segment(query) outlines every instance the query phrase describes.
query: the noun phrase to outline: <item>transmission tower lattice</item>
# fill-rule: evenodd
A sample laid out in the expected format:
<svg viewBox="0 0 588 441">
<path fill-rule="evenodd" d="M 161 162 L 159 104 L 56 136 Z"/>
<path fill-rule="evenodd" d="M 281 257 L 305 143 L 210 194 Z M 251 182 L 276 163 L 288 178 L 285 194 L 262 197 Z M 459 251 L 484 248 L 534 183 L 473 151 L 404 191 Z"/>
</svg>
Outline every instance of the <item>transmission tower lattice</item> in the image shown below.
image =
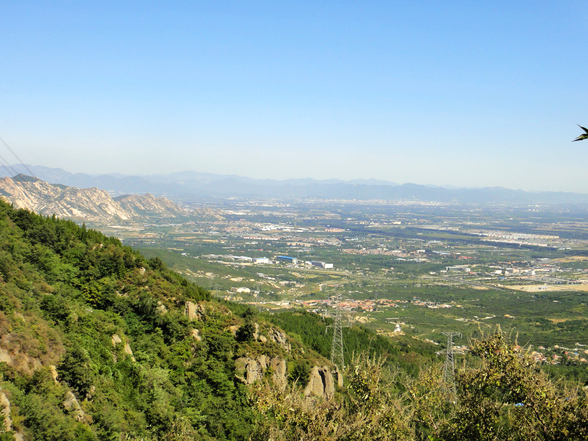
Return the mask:
<svg viewBox="0 0 588 441">
<path fill-rule="evenodd" d="M 445 386 L 448 390 L 453 398 L 456 396 L 455 379 L 455 362 L 453 346 L 453 337 L 461 337 L 461 333 L 453 332 L 443 332 L 443 334 L 447 336 L 447 340 L 446 359 L 443 372 L 443 381 Z"/>
<path fill-rule="evenodd" d="M 333 327 L 333 334 L 331 352 L 331 363 L 338 368 L 339 372 L 343 372 L 344 366 L 344 352 L 343 333 L 342 331 L 343 327 L 349 327 L 349 325 L 343 325 L 341 305 L 341 294 L 337 294 L 336 299 L 336 305 L 333 318 L 335 322 L 327 327 Z"/>
</svg>

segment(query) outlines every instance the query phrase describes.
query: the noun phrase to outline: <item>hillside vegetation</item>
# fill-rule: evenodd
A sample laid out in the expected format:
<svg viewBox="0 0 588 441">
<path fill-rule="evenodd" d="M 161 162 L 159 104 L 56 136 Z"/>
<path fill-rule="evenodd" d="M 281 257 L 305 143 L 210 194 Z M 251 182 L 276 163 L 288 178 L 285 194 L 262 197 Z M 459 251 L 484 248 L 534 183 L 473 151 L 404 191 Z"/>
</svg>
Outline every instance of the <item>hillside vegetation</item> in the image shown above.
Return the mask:
<svg viewBox="0 0 588 441">
<path fill-rule="evenodd" d="M 245 333 L 236 332 L 246 321 L 225 305 L 210 300 L 209 294 L 171 271 L 157 258 L 148 260 L 116 240 L 66 221 L 40 216 L 0 203 L 0 326 L 2 330 L 0 353 L 3 392 L 10 402 L 11 428 L 31 439 L 180 439 L 184 436 L 225 439 L 245 439 L 255 423 L 256 413 L 249 404 L 246 386 L 235 377 L 235 360 L 248 352 L 297 357 L 299 352 L 296 344 L 288 354 L 271 339 L 262 347 Z M 188 304 L 198 307 L 197 318 L 184 313 Z M 67 398 L 74 396 L 74 404 L 64 405 Z M 307 354 L 308 365 L 318 356 Z"/>
<path fill-rule="evenodd" d="M 349 349 L 344 385 L 325 357 L 329 350 L 324 321 L 312 314 L 258 315 L 246 306 L 217 301 L 209 293 L 169 270 L 159 258 L 148 259 L 116 240 L 68 221 L 35 215 L 0 202 L 0 406 L 4 425 L 0 440 L 179 440 L 202 439 L 306 440 L 423 439 L 463 440 L 480 439 L 586 439 L 588 435 L 588 403 L 585 390 L 549 381 L 524 351 L 515 349 L 500 332 L 474 344 L 471 359 L 456 374 L 456 391 L 441 381 L 441 365 L 434 361 L 431 350 L 409 339 L 397 345 L 358 326 L 345 331 Z"/>
</svg>

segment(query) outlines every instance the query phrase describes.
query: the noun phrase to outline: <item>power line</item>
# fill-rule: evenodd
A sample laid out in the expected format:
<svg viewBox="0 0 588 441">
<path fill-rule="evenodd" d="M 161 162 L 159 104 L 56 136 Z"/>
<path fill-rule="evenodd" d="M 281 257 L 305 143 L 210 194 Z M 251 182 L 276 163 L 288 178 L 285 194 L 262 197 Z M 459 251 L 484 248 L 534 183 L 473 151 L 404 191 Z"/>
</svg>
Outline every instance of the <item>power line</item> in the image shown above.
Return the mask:
<svg viewBox="0 0 588 441">
<path fill-rule="evenodd" d="M 29 168 L 18 156 L 13 150 L 6 142 L 1 136 L 0 139 L 0 140 L 13 155 L 19 162 L 29 173 L 30 176 L 35 177 L 36 177 L 32 171 Z"/>
<path fill-rule="evenodd" d="M 5 159 L 4 157 L 0 155 L 0 159 L 2 167 L 4 168 L 9 176 L 14 176 L 18 174 L 10 165 Z"/>
</svg>

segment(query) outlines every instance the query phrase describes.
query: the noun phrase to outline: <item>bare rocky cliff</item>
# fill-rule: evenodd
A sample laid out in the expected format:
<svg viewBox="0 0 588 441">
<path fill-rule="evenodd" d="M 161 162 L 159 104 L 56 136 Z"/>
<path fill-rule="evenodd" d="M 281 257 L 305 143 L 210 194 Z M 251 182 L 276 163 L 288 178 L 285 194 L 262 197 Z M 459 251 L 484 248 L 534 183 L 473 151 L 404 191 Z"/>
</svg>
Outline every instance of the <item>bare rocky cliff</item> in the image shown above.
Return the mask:
<svg viewBox="0 0 588 441">
<path fill-rule="evenodd" d="M 179 206 L 164 198 L 156 198 L 149 194 L 141 196 L 137 195 L 130 195 L 121 197 L 115 200 L 104 190 L 96 188 L 89 188 L 83 189 L 48 183 L 39 179 L 20 174 L 12 178 L 0 178 L 0 197 L 18 208 L 24 208 L 45 215 L 52 215 L 77 221 L 94 222 L 110 222 L 136 220 L 151 216 L 176 217 L 184 212 Z"/>
<path fill-rule="evenodd" d="M 118 203 L 123 209 L 140 214 L 147 215 L 147 216 L 157 214 L 168 216 L 171 214 L 179 215 L 184 214 L 184 210 L 168 199 L 161 197 L 155 197 L 148 193 L 144 195 L 125 195 L 114 198 L 114 201 Z"/>
</svg>

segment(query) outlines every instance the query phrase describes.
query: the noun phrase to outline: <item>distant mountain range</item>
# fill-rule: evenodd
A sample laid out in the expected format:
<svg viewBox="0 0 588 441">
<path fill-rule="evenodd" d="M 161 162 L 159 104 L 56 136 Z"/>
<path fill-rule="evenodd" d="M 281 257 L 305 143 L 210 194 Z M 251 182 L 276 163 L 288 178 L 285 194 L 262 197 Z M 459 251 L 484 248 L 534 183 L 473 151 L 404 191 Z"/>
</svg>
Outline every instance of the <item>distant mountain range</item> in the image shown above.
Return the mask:
<svg viewBox="0 0 588 441">
<path fill-rule="evenodd" d="M 466 188 L 440 187 L 412 184 L 399 184 L 374 179 L 345 181 L 341 180 L 289 179 L 284 180 L 254 179 L 233 175 L 221 175 L 190 171 L 165 174 L 134 176 L 115 174 L 100 175 L 74 174 L 60 169 L 37 166 L 28 166 L 38 178 L 51 183 L 83 188 L 94 187 L 106 190 L 112 195 L 148 193 L 158 196 L 164 196 L 177 201 L 189 202 L 204 198 L 226 197 L 297 199 L 339 199 L 413 201 L 468 204 L 588 204 L 588 194 L 561 192 L 527 192 L 499 187 L 470 189 Z M 11 166 L 20 173 L 28 173 L 22 165 Z M 6 171 L 2 170 L 0 176 L 7 176 Z"/>
<path fill-rule="evenodd" d="M 157 198 L 149 194 L 120 196 L 113 199 L 106 191 L 96 188 L 87 188 L 83 189 L 59 184 L 50 184 L 37 178 L 20 174 L 12 178 L 6 177 L 0 179 L 0 198 L 12 203 L 17 208 L 26 208 L 39 214 L 52 215 L 77 221 L 92 222 L 105 222 L 139 220 L 145 220 L 154 216 L 160 218 L 170 218 L 187 214 L 182 208 L 167 199 L 161 197 Z"/>
</svg>

